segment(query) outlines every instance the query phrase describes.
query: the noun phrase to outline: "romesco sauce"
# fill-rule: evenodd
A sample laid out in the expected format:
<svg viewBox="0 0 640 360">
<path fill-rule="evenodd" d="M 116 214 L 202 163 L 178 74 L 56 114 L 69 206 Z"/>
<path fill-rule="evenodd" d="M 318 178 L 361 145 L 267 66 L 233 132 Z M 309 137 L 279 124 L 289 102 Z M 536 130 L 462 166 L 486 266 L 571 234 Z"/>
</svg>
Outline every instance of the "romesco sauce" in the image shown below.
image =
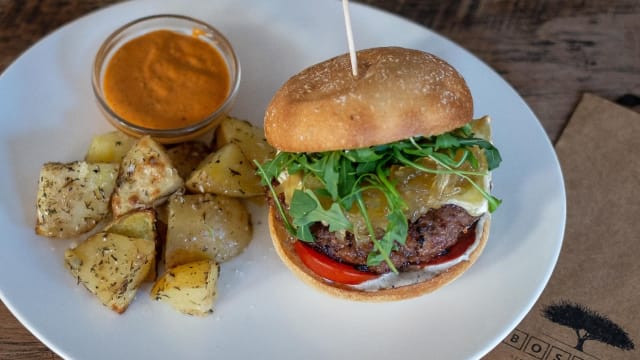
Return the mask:
<svg viewBox="0 0 640 360">
<path fill-rule="evenodd" d="M 213 46 L 198 38 L 196 33 L 190 36 L 167 30 L 157 30 L 131 40 L 118 49 L 108 63 L 103 80 L 103 88 L 106 101 L 115 113 L 129 122 L 147 128 L 163 130 L 180 128 L 198 123 L 211 114 L 224 102 L 230 90 L 230 76 L 224 58 Z"/>
</svg>

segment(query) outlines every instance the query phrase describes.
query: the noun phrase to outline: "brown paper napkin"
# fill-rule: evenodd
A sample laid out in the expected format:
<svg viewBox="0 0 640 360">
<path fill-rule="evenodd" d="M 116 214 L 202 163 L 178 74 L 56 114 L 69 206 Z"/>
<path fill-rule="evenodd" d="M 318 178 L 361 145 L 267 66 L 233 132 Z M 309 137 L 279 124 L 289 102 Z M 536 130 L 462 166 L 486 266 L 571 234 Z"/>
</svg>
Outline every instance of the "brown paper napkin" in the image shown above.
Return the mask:
<svg viewBox="0 0 640 360">
<path fill-rule="evenodd" d="M 528 315 L 485 359 L 546 360 L 640 359 L 640 114 L 590 94 L 585 94 L 555 147 L 563 170 L 567 196 L 567 221 L 564 242 L 556 268 L 545 290 Z"/>
</svg>

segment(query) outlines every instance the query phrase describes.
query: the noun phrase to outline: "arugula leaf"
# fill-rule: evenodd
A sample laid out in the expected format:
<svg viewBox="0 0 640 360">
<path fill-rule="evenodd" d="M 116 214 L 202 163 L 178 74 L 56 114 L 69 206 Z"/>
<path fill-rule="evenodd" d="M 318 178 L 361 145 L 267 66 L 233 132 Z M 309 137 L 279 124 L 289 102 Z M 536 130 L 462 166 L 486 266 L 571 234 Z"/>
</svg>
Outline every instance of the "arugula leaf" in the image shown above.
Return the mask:
<svg viewBox="0 0 640 360">
<path fill-rule="evenodd" d="M 482 149 L 484 154 L 487 161 L 489 171 L 496 169 L 502 161 L 500 154 L 497 148 L 492 144 L 488 141 L 482 139 L 474 138 L 470 138 L 466 139 L 462 139 L 459 144 L 466 147 L 477 146 Z"/>
<path fill-rule="evenodd" d="M 295 190 L 290 205 L 290 214 L 293 218 L 293 226 L 308 226 L 316 222 L 323 222 L 328 224 L 330 231 L 348 230 L 352 229 L 352 225 L 348 220 L 337 203 L 332 203 L 329 209 L 325 210 L 317 197 L 310 189 L 303 190 Z"/>
<path fill-rule="evenodd" d="M 320 162 L 323 166 L 321 172 L 321 179 L 323 179 L 327 190 L 331 196 L 332 200 L 335 201 L 339 198 L 338 191 L 338 180 L 340 179 L 340 175 L 338 171 L 338 160 L 340 156 L 338 152 L 332 152 L 327 156 L 323 158 Z"/>
<path fill-rule="evenodd" d="M 370 173 L 374 171 L 377 165 L 375 162 L 367 162 L 365 163 L 359 163 L 356 169 L 356 174 L 360 176 Z"/>
<path fill-rule="evenodd" d="M 457 161 L 451 156 L 447 154 L 439 153 L 433 153 L 430 155 L 427 157 L 439 159 L 438 160 L 438 161 L 445 164 L 450 167 L 455 168 L 459 167 L 467 160 L 468 154 L 471 151 L 466 151 L 464 152 L 463 153 L 463 157 L 458 161 Z"/>
<path fill-rule="evenodd" d="M 301 240 L 307 242 L 311 242 L 315 241 L 315 239 L 310 229 L 310 224 L 304 224 L 306 225 L 298 226 L 296 232 L 296 237 Z"/>
<path fill-rule="evenodd" d="M 464 151 L 465 151 L 466 161 L 467 161 L 471 164 L 472 168 L 477 170 L 479 167 L 479 161 L 478 159 L 473 152 L 468 149 L 465 148 Z"/>
<path fill-rule="evenodd" d="M 436 136 L 435 145 L 435 150 L 456 148 L 460 146 L 460 144 L 458 140 L 458 137 L 451 133 L 446 133 Z"/>
<path fill-rule="evenodd" d="M 485 149 L 484 153 L 487 161 L 488 166 L 488 170 L 491 171 L 497 168 L 501 162 L 502 160 L 501 156 L 499 152 L 496 148 L 492 147 L 489 149 Z"/>
<path fill-rule="evenodd" d="M 285 212 L 282 204 L 279 199 L 278 195 L 275 189 L 272 184 L 272 182 L 277 176 L 268 177 L 267 173 L 257 160 L 253 159 L 254 163 L 257 167 L 257 172 L 262 178 L 262 182 L 266 184 L 271 194 L 272 198 L 279 213 L 288 232 L 292 234 L 296 232 L 294 227 L 290 222 Z"/>
<path fill-rule="evenodd" d="M 262 165 L 254 161 L 258 167 L 261 176 L 261 180 L 262 184 L 266 186 L 271 180 L 277 178 L 282 171 L 282 169 L 286 167 L 285 164 L 288 161 L 289 157 L 288 153 L 280 152 L 271 160 Z"/>
<path fill-rule="evenodd" d="M 378 154 L 374 149 L 370 148 L 359 148 L 361 149 L 347 150 L 344 152 L 344 156 L 353 162 L 362 163 L 374 162 L 382 158 L 382 155 Z"/>
<path fill-rule="evenodd" d="M 355 170 L 353 166 L 353 162 L 346 157 L 341 157 L 338 172 L 339 170 L 338 191 L 339 195 L 342 199 L 341 204 L 344 209 L 347 210 L 351 209 L 354 199 L 350 195 L 353 191 L 356 184 Z"/>
<path fill-rule="evenodd" d="M 300 218 L 305 216 L 313 211 L 320 206 L 318 201 L 316 197 L 308 194 L 308 192 L 313 193 L 309 190 L 304 191 L 298 190 L 294 190 L 293 197 L 291 202 L 290 211 L 290 215 L 294 218 Z"/>
<path fill-rule="evenodd" d="M 367 265 L 377 265 L 384 261 L 386 262 L 388 266 L 394 273 L 398 273 L 398 272 L 390 258 L 391 249 L 393 246 L 393 242 L 383 243 L 376 238 L 375 234 L 375 230 L 369 218 L 361 193 L 360 192 L 355 195 L 356 200 L 369 232 L 369 236 L 374 246 L 374 251 L 370 252 L 367 257 Z"/>
<path fill-rule="evenodd" d="M 461 137 L 472 137 L 473 135 L 472 127 L 471 123 L 468 123 L 456 130 L 453 131 L 461 134 Z"/>
</svg>

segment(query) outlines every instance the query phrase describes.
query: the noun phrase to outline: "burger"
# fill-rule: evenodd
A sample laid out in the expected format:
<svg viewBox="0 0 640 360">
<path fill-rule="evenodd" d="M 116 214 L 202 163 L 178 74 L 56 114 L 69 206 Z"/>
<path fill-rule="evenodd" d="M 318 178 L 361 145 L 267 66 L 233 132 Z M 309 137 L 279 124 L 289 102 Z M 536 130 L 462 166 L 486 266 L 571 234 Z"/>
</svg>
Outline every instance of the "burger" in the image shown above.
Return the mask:
<svg viewBox="0 0 640 360">
<path fill-rule="evenodd" d="M 356 55 L 358 72 L 354 77 L 348 53 L 309 67 L 289 79 L 274 95 L 265 112 L 264 124 L 266 140 L 279 151 L 274 158 L 257 166 L 268 193 L 270 234 L 279 257 L 302 280 L 329 294 L 355 300 L 380 301 L 405 299 L 433 291 L 456 279 L 476 261 L 486 244 L 490 226 L 490 215 L 500 204 L 500 200 L 490 194 L 491 172 L 501 161 L 499 151 L 492 145 L 489 117 L 473 120 L 473 100 L 465 80 L 452 66 L 434 55 L 422 51 L 397 47 L 382 47 L 358 51 Z"/>
</svg>

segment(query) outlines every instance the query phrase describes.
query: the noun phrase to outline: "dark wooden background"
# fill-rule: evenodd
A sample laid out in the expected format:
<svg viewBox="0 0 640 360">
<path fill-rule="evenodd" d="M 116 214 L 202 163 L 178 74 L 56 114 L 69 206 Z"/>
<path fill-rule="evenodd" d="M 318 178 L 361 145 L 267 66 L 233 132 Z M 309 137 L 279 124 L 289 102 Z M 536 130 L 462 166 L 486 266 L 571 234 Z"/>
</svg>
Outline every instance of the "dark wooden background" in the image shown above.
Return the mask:
<svg viewBox="0 0 640 360">
<path fill-rule="evenodd" d="M 550 0 L 462 0 L 446 1 L 416 0 L 361 0 L 360 2 L 392 12 L 430 28 L 451 39 L 472 52 L 501 74 L 519 93 L 536 113 L 552 141 L 556 141 L 582 93 L 590 92 L 614 101 L 626 94 L 640 95 L 640 0 L 609 1 L 605 0 L 560 1 Z M 80 16 L 115 2 L 111 0 L 0 0 L 0 73 L 19 55 L 44 36 L 64 24 Z M 1 303 L 0 305 L 0 359 L 57 359 L 58 357 L 26 330 Z"/>
</svg>

